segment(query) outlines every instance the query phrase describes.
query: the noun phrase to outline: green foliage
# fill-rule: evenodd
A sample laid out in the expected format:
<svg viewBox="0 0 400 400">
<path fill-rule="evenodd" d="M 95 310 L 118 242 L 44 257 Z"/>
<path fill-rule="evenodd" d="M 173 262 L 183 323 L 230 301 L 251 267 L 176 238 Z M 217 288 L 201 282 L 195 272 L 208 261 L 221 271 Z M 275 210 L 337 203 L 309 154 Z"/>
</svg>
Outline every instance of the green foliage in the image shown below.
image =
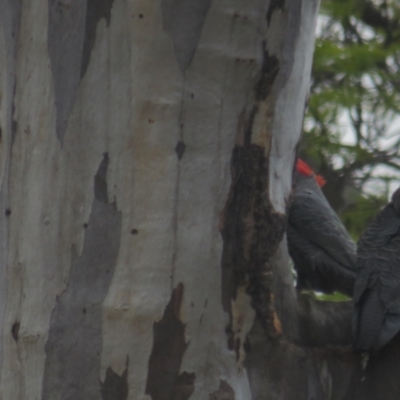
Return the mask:
<svg viewBox="0 0 400 400">
<path fill-rule="evenodd" d="M 347 296 L 339 292 L 335 292 L 331 294 L 326 294 L 318 292 L 315 292 L 311 290 L 303 290 L 301 291 L 302 295 L 311 297 L 316 300 L 319 301 L 325 301 L 338 302 L 349 301 L 352 299 Z"/>
<path fill-rule="evenodd" d="M 386 204 L 387 200 L 386 196 L 359 196 L 359 200 L 350 205 L 341 213 L 341 217 L 349 232 L 355 241 L 357 241 L 360 235 L 368 224 L 373 220 L 376 215 L 383 207 Z"/>
<path fill-rule="evenodd" d="M 349 301 L 352 299 L 347 296 L 339 292 L 335 292 L 332 294 L 327 294 L 319 293 L 315 293 L 315 298 L 320 301 L 329 301 L 338 302 Z"/>
<path fill-rule="evenodd" d="M 400 2 L 392 0 L 322 0 L 321 14 L 313 65 L 311 94 L 305 119 L 303 139 L 299 154 L 312 164 L 317 171 L 325 175 L 328 183 L 324 191 L 334 208 L 341 213 L 343 220 L 353 237 L 357 238 L 366 225 L 386 202 L 388 193 L 393 190 L 400 177 L 400 131 L 399 127 L 400 115 Z M 373 181 L 379 183 L 379 190 L 372 186 Z"/>
</svg>

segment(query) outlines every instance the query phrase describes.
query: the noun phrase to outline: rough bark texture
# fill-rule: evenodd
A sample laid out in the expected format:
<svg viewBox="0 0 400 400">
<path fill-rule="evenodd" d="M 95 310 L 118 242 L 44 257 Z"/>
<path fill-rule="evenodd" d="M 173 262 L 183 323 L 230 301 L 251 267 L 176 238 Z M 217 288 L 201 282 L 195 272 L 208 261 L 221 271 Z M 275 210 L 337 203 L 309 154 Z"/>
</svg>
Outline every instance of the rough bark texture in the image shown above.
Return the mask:
<svg viewBox="0 0 400 400">
<path fill-rule="evenodd" d="M 5 399 L 201 400 L 300 399 L 371 399 L 382 391 L 380 398 L 396 398 L 399 388 L 390 380 L 398 370 L 396 347 L 372 356 L 363 382 L 358 355 L 352 354 L 350 333 L 351 305 L 319 303 L 295 293 L 285 245 L 286 208 L 290 198 L 292 167 L 300 134 L 312 60 L 314 29 L 318 5 L 316 0 L 257 1 L 103 0 L 0 0 L 0 249 L 0 398 Z"/>
</svg>

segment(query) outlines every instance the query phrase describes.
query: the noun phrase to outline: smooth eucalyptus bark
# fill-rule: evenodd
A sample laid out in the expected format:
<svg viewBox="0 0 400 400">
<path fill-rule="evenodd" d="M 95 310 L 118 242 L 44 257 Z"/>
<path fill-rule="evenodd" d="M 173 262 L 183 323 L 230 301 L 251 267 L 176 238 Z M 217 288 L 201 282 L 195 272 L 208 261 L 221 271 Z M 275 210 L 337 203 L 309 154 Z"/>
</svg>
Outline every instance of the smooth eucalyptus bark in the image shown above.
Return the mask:
<svg viewBox="0 0 400 400">
<path fill-rule="evenodd" d="M 95 0 L 0 0 L 0 180 L 0 325 L 0 395 L 2 399 L 64 399 L 151 400 L 224 399 L 326 398 L 337 385 L 343 385 L 357 360 L 348 348 L 333 350 L 326 346 L 349 344 L 349 306 L 324 306 L 296 298 L 284 238 L 292 172 L 309 85 L 318 1 L 314 0 L 263 1 Z M 339 361 L 348 357 L 351 364 Z"/>
</svg>

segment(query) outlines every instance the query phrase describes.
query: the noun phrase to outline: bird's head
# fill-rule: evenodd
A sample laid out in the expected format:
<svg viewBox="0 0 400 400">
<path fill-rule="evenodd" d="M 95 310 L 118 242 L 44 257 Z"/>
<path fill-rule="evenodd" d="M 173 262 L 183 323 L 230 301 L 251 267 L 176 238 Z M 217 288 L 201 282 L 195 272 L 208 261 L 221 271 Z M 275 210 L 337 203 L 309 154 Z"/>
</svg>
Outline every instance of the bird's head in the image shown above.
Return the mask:
<svg viewBox="0 0 400 400">
<path fill-rule="evenodd" d="M 315 181 L 318 183 L 319 187 L 323 187 L 326 183 L 326 180 L 320 175 L 316 175 L 312 169 L 309 165 L 299 158 L 298 158 L 296 162 L 296 170 L 301 176 L 310 177 L 314 177 Z"/>
</svg>

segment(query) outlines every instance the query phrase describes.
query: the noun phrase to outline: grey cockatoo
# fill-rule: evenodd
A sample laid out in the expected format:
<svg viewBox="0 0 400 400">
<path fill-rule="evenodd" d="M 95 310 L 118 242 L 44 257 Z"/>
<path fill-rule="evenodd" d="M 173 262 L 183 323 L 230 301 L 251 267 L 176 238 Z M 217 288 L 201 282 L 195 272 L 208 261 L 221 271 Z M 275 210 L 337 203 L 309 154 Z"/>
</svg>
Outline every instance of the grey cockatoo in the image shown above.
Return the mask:
<svg viewBox="0 0 400 400">
<path fill-rule="evenodd" d="M 297 288 L 302 289 L 311 289 L 328 293 L 339 291 L 352 297 L 356 273 L 356 247 L 350 236 L 337 215 L 330 206 L 320 188 L 325 182 L 322 177 L 315 175 L 312 169 L 303 161 L 298 158 L 294 175 L 294 186 L 287 231 L 287 237 L 289 252 L 294 264 L 297 274 Z"/>
<path fill-rule="evenodd" d="M 355 348 L 363 351 L 376 350 L 387 344 L 400 330 L 400 187 L 394 193 L 389 203 L 381 211 L 361 236 L 358 246 L 357 273 L 354 294 L 354 306 L 353 329 L 355 337 Z"/>
</svg>

